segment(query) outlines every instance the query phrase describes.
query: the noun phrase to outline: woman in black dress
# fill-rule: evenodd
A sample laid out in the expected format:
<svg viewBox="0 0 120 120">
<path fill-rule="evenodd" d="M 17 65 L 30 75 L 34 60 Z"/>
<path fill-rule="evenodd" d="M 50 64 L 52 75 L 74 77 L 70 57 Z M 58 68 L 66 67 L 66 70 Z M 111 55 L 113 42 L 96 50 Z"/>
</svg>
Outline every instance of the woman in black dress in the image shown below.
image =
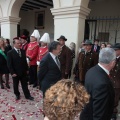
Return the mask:
<svg viewBox="0 0 120 120">
<path fill-rule="evenodd" d="M 11 50 L 12 48 L 10 44 L 10 43 L 9 39 L 6 39 L 4 40 L 5 44 L 5 51 L 7 52 Z"/>
<path fill-rule="evenodd" d="M 4 73 L 5 75 L 6 82 L 6 86 L 9 90 L 10 89 L 9 82 L 9 71 L 7 65 L 7 54 L 6 56 L 7 52 L 6 50 L 5 52 L 5 44 L 3 39 L 1 37 L 0 40 L 0 81 L 1 89 L 5 89 L 4 88 L 2 77 Z"/>
</svg>

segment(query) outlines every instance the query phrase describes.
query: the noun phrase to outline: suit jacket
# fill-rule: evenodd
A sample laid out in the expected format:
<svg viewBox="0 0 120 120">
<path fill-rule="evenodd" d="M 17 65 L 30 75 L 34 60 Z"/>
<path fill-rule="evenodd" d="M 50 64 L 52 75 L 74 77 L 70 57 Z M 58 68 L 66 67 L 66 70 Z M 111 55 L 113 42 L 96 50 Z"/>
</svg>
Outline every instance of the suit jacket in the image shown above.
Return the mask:
<svg viewBox="0 0 120 120">
<path fill-rule="evenodd" d="M 94 51 L 94 44 L 92 47 L 92 51 L 93 51 L 99 53 L 100 51 L 100 46 L 97 46 L 97 47 L 96 51 Z"/>
<path fill-rule="evenodd" d="M 44 56 L 40 63 L 39 71 L 38 72 L 38 76 L 39 82 L 41 86 L 41 90 L 43 91 L 43 95 L 47 89 L 51 87 L 49 86 L 51 86 L 61 79 L 61 72 L 57 65 L 51 56 L 49 52 L 48 54 L 45 55 L 45 58 Z"/>
<path fill-rule="evenodd" d="M 80 116 L 80 120 L 110 120 L 112 116 L 114 105 L 114 91 L 111 80 L 110 79 L 106 72 L 98 65 L 96 65 L 87 72 L 85 80 L 85 87 L 90 95 L 91 96 L 90 99 L 89 103 L 86 106 L 83 110 Z"/>
<path fill-rule="evenodd" d="M 71 51 L 65 44 L 62 48 L 61 54 L 59 55 L 59 59 L 61 66 L 61 72 L 63 73 L 67 72 L 68 74 L 71 69 L 72 52 Z"/>
<path fill-rule="evenodd" d="M 28 67 L 26 59 L 26 55 L 24 50 L 20 50 L 21 52 L 21 58 L 15 49 L 13 49 L 9 51 L 7 55 L 8 57 L 7 62 L 9 70 L 11 74 L 17 74 L 17 76 L 23 77 L 27 74 L 28 68 Z"/>
<path fill-rule="evenodd" d="M 84 81 L 85 79 L 85 75 L 88 70 L 92 67 L 96 65 L 98 62 L 98 54 L 94 52 L 91 51 L 85 54 L 85 51 L 83 51 L 79 53 L 78 63 L 79 75 L 79 79 L 80 81 Z"/>
</svg>

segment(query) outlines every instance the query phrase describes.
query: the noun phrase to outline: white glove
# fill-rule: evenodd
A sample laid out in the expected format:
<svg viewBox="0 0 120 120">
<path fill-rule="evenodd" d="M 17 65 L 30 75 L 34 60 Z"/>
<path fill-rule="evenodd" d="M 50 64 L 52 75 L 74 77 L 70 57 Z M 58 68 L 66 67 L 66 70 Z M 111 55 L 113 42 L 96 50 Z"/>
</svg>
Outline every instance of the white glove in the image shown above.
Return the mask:
<svg viewBox="0 0 120 120">
<path fill-rule="evenodd" d="M 28 64 L 30 61 L 27 57 L 26 59 Z"/>
<path fill-rule="evenodd" d="M 40 62 L 38 60 L 37 63 L 38 67 L 40 64 Z"/>
</svg>

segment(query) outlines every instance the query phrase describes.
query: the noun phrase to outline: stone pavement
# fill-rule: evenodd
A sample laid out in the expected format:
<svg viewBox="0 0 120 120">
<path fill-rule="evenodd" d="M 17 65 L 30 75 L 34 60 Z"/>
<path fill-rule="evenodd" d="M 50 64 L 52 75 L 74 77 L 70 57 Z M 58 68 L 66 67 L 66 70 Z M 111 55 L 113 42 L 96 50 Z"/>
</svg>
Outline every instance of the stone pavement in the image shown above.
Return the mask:
<svg viewBox="0 0 120 120">
<path fill-rule="evenodd" d="M 17 101 L 15 100 L 15 96 L 13 92 L 13 86 L 11 78 L 10 80 L 10 86 L 11 88 L 10 89 L 4 88 L 6 89 L 0 89 L 0 120 L 43 120 L 42 107 L 43 109 L 42 103 L 43 103 L 42 99 L 42 95 L 39 89 L 35 88 L 33 88 L 33 87 L 29 85 L 29 89 L 31 94 L 31 96 L 33 96 L 35 100 L 34 101 L 26 100 L 24 96 L 23 92 L 21 88 L 21 84 L 19 88 L 21 95 L 21 99 Z"/>
<path fill-rule="evenodd" d="M 35 99 L 34 101 L 26 100 L 24 96 L 23 92 L 21 88 L 21 84 L 19 87 L 19 88 L 21 95 L 21 99 L 17 101 L 16 102 L 15 97 L 13 92 L 13 88 L 12 79 L 10 79 L 10 87 L 12 88 L 8 89 L 7 88 L 3 89 L 0 89 L 0 120 L 43 120 L 43 113 L 42 109 L 43 107 L 42 105 L 43 101 L 42 94 L 39 89 L 35 88 L 33 88 L 33 87 L 29 85 L 29 89 L 31 94 Z M 120 120 L 120 104 L 118 108 L 119 110 L 118 119 L 116 120 Z M 79 120 L 78 117 L 74 120 Z"/>
</svg>

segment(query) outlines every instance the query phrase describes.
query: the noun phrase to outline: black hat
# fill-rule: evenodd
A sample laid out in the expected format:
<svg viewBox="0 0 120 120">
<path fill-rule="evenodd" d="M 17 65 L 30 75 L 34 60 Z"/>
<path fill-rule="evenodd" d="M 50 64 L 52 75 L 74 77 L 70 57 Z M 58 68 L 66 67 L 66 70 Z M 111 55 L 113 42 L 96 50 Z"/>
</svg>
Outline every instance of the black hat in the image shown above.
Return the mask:
<svg viewBox="0 0 120 120">
<path fill-rule="evenodd" d="M 57 40 L 59 41 L 59 39 L 62 39 L 66 41 L 68 40 L 64 37 L 66 36 L 61 35 Z"/>
<path fill-rule="evenodd" d="M 84 44 L 83 42 L 83 45 L 92 45 L 92 42 L 90 40 L 86 40 Z"/>
<path fill-rule="evenodd" d="M 112 48 L 115 50 L 120 50 L 120 43 L 117 43 L 113 45 Z"/>
</svg>

